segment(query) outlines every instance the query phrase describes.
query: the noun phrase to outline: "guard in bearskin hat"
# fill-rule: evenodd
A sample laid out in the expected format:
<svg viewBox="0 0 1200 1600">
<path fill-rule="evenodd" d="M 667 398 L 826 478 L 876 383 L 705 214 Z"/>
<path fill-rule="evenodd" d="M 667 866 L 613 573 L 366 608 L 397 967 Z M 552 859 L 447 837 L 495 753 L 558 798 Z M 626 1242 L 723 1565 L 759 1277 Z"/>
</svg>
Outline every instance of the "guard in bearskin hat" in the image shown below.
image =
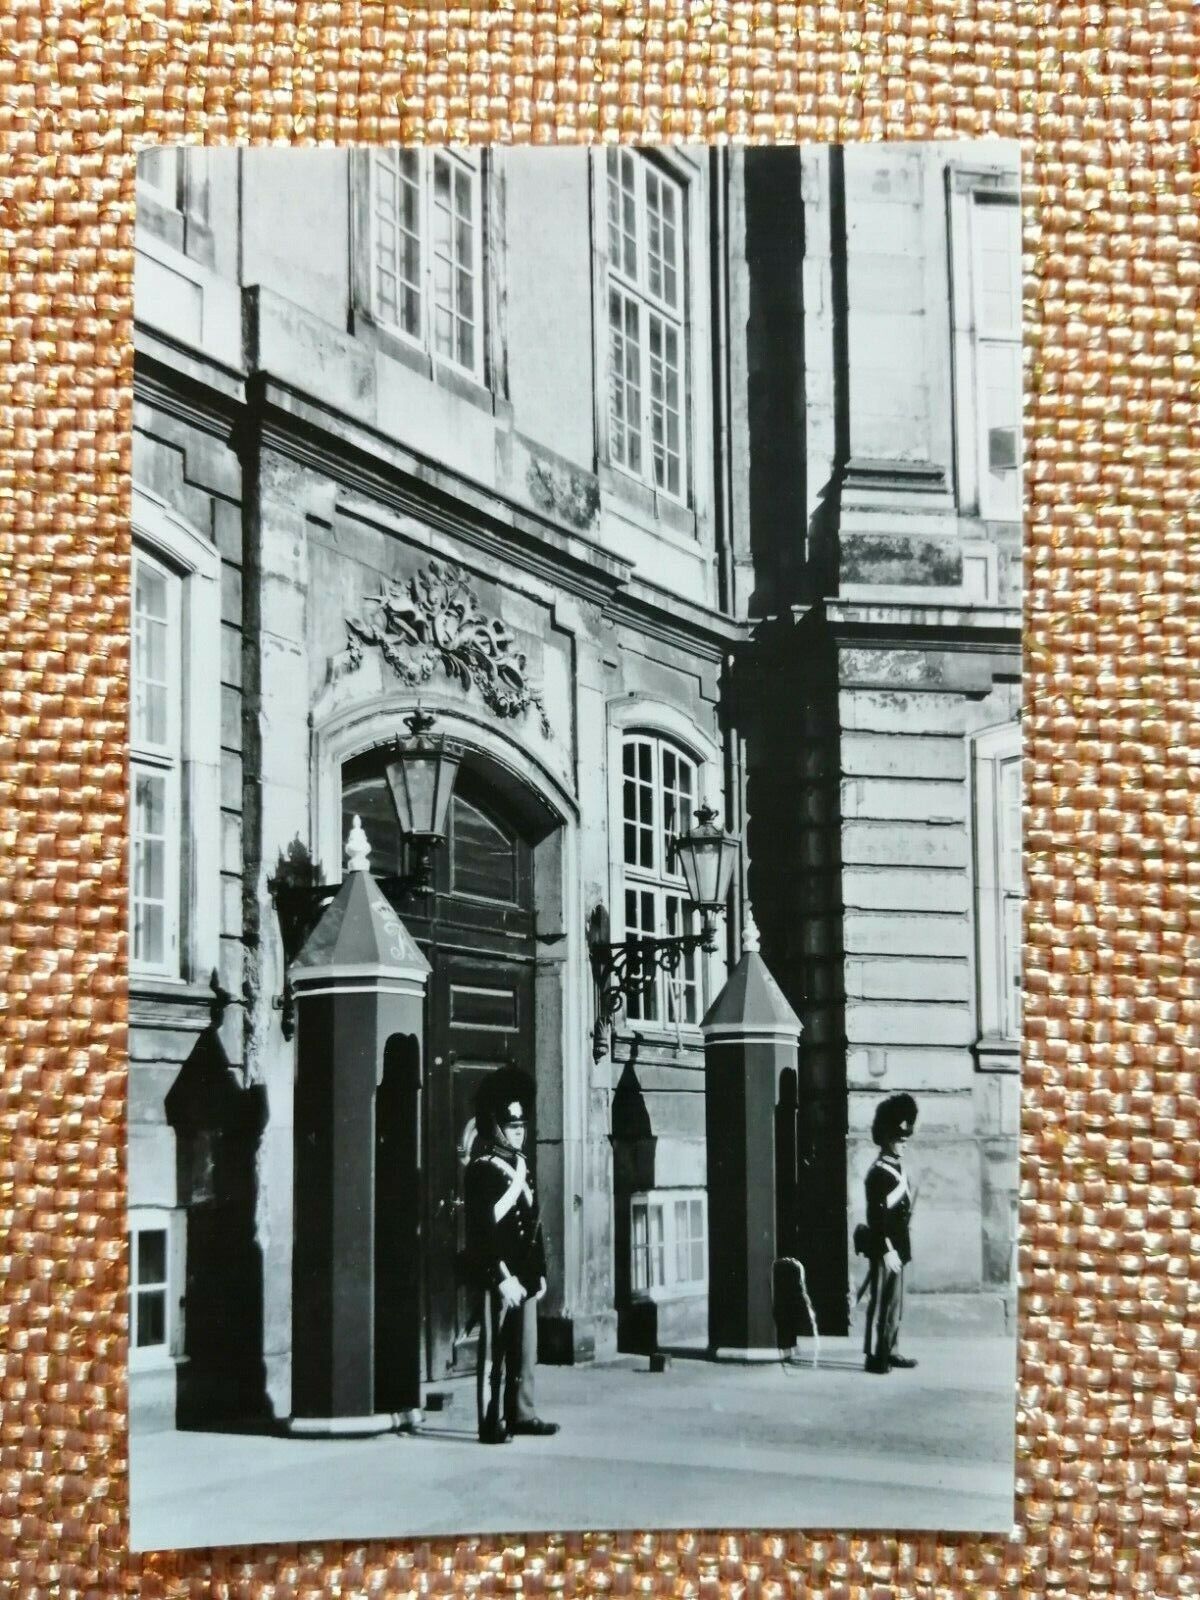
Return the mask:
<svg viewBox="0 0 1200 1600">
<path fill-rule="evenodd" d="M 871 1134 L 880 1151 L 865 1178 L 867 1219 L 863 1243 L 869 1260 L 868 1305 L 864 1345 L 866 1371 L 877 1374 L 916 1366 L 915 1360 L 900 1355 L 897 1345 L 903 1309 L 905 1268 L 911 1259 L 910 1225 L 914 1196 L 902 1159 L 902 1149 L 914 1131 L 918 1109 L 911 1094 L 901 1093 L 882 1100 L 876 1109 Z"/>
<path fill-rule="evenodd" d="M 476 1102 L 475 1133 L 467 1153 L 465 1188 L 467 1250 L 465 1264 L 469 1282 L 478 1295 L 479 1346 L 477 1384 L 479 1439 L 486 1443 L 505 1443 L 514 1434 L 549 1435 L 558 1432 L 557 1425 L 538 1418 L 532 1404 L 532 1370 L 536 1355 L 536 1305 L 546 1291 L 546 1262 L 542 1228 L 525 1148 L 528 1131 L 527 1079 L 513 1068 L 500 1068 L 485 1079 Z"/>
</svg>

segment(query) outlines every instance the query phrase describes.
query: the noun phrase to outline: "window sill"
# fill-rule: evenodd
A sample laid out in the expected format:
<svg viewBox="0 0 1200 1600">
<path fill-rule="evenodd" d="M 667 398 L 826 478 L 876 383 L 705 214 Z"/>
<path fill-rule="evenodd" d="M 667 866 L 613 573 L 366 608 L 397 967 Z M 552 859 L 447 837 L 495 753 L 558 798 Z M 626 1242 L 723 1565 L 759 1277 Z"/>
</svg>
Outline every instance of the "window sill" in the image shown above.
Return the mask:
<svg viewBox="0 0 1200 1600">
<path fill-rule="evenodd" d="M 127 1365 L 130 1379 L 142 1375 L 162 1374 L 177 1371 L 188 1364 L 190 1358 L 181 1354 L 173 1354 L 167 1348 L 160 1352 L 156 1351 L 153 1354 L 139 1357 L 130 1352 Z"/>
<path fill-rule="evenodd" d="M 657 1025 L 642 1026 L 626 1023 L 615 1035 L 617 1058 L 623 1062 L 637 1056 L 639 1060 L 686 1066 L 695 1069 L 702 1069 L 702 1062 L 690 1058 L 703 1058 L 704 1036 L 697 1024 L 682 1025 L 677 1033 L 673 1027 L 664 1028 Z"/>
<path fill-rule="evenodd" d="M 172 1026 L 200 1032 L 210 1023 L 215 996 L 211 987 L 155 975 L 133 973 L 129 979 L 129 1022 L 131 1026 Z"/>
<path fill-rule="evenodd" d="M 982 1036 L 973 1047 L 977 1068 L 980 1072 L 987 1072 L 1019 1074 L 1021 1067 L 1021 1046 L 1019 1040 L 997 1036 Z"/>
<path fill-rule="evenodd" d="M 617 510 L 656 535 L 687 548 L 694 547 L 698 541 L 697 517 L 691 507 L 662 493 L 610 463 L 601 462 L 598 474 L 603 505 L 606 500 Z"/>
<path fill-rule="evenodd" d="M 650 1304 L 661 1305 L 699 1298 L 709 1293 L 708 1282 L 682 1285 L 674 1285 L 646 1290 L 630 1290 L 630 1304 Z"/>
<path fill-rule="evenodd" d="M 507 402 L 497 397 L 483 380 L 432 356 L 428 350 L 406 339 L 399 333 L 378 322 L 370 313 L 361 308 L 356 308 L 351 323 L 351 333 L 376 349 L 383 355 L 491 416 L 504 416 L 508 410 Z"/>
</svg>

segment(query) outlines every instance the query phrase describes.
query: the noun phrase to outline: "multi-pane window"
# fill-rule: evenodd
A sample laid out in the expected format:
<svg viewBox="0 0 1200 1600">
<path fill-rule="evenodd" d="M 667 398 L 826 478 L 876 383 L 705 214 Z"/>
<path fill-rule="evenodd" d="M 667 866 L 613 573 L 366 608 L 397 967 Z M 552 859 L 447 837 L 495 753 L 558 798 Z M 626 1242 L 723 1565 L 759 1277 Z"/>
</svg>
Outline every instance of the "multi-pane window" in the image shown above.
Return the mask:
<svg viewBox="0 0 1200 1600">
<path fill-rule="evenodd" d="M 179 1264 L 176 1260 L 174 1213 L 162 1208 L 138 1208 L 130 1212 L 129 1253 L 130 1366 L 153 1365 L 173 1354 L 177 1333 L 174 1299 L 178 1292 Z"/>
<path fill-rule="evenodd" d="M 130 964 L 135 971 L 175 976 L 179 973 L 178 858 L 181 733 L 180 579 L 140 551 L 133 562 L 130 803 L 131 811 L 130 910 Z"/>
<path fill-rule="evenodd" d="M 972 198 L 970 218 L 972 298 L 975 339 L 977 431 L 977 465 L 980 516 L 1014 522 L 1021 517 L 1021 288 L 1020 209 L 1016 203 L 976 192 Z"/>
<path fill-rule="evenodd" d="M 707 1280 L 707 1201 L 703 1191 L 676 1191 L 665 1190 L 636 1195 L 631 1198 L 630 1260 L 632 1293 L 646 1296 L 703 1290 Z"/>
<path fill-rule="evenodd" d="M 606 160 L 608 383 L 607 445 L 612 463 L 676 500 L 686 499 L 686 392 L 684 208 L 684 189 L 649 159 L 627 148 L 609 147 Z"/>
<path fill-rule="evenodd" d="M 668 742 L 647 734 L 632 734 L 625 737 L 623 749 L 623 833 L 625 938 L 633 940 L 676 936 L 697 931 L 697 918 L 687 898 L 684 882 L 675 857 L 674 840 L 690 828 L 693 808 L 697 801 L 697 764 Z M 670 1024 L 699 1022 L 702 1011 L 701 961 L 694 951 L 683 957 L 676 972 L 656 973 L 627 1002 L 628 1019 Z"/>
<path fill-rule="evenodd" d="M 481 171 L 478 156 L 455 150 L 430 151 L 394 148 L 371 151 L 368 159 L 370 234 L 371 311 L 377 322 L 437 358 L 481 379 L 483 372 L 482 217 Z"/>
<path fill-rule="evenodd" d="M 184 201 L 183 187 L 184 181 L 183 151 L 177 147 L 154 147 L 142 150 L 138 156 L 137 177 L 137 189 L 171 210 L 182 210 Z"/>
<path fill-rule="evenodd" d="M 1019 728 L 1011 725 L 977 737 L 975 753 L 975 813 L 980 1030 L 982 1037 L 1015 1042 L 1020 1038 L 1022 984 L 1021 962 L 1023 893 L 1021 811 L 1021 758 Z"/>
<path fill-rule="evenodd" d="M 702 1282 L 706 1275 L 707 1242 L 703 1199 L 696 1195 L 674 1200 L 676 1265 L 676 1278 L 681 1284 Z"/>
<path fill-rule="evenodd" d="M 634 1292 L 646 1292 L 652 1289 L 665 1287 L 667 1259 L 665 1241 L 665 1209 L 663 1203 L 643 1198 L 632 1201 L 631 1218 L 631 1281 Z"/>
</svg>

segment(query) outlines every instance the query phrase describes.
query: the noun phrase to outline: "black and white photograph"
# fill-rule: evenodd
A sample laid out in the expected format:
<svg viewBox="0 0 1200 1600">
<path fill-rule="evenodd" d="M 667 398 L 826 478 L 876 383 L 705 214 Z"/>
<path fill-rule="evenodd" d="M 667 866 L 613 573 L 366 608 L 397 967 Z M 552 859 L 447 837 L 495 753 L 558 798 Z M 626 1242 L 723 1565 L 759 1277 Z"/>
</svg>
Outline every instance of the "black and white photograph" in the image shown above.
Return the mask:
<svg viewBox="0 0 1200 1600">
<path fill-rule="evenodd" d="M 130 1541 L 134 1550 L 499 1533 L 728 1527 L 1006 1532 L 1013 1526 L 1021 1016 L 1022 268 L 1019 147 L 994 140 L 840 146 L 155 148 L 138 159 L 131 555 L 128 1180 Z"/>
</svg>

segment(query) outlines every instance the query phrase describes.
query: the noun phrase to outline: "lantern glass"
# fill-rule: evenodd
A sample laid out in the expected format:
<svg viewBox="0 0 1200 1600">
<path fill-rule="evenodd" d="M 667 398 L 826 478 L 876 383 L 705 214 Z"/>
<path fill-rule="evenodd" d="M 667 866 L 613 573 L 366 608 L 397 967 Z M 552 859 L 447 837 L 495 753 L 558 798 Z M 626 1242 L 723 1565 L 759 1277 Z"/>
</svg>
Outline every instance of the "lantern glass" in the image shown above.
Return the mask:
<svg viewBox="0 0 1200 1600">
<path fill-rule="evenodd" d="M 462 754 L 461 748 L 438 738 L 414 740 L 410 745 L 401 745 L 395 757 L 387 764 L 386 773 L 401 831 L 406 841 L 441 842 L 445 837 L 448 811 Z"/>
<path fill-rule="evenodd" d="M 717 828 L 714 821 L 700 822 L 679 839 L 677 845 L 678 858 L 691 902 L 702 911 L 714 911 L 721 908 L 726 900 L 738 849 L 738 838 Z"/>
</svg>

